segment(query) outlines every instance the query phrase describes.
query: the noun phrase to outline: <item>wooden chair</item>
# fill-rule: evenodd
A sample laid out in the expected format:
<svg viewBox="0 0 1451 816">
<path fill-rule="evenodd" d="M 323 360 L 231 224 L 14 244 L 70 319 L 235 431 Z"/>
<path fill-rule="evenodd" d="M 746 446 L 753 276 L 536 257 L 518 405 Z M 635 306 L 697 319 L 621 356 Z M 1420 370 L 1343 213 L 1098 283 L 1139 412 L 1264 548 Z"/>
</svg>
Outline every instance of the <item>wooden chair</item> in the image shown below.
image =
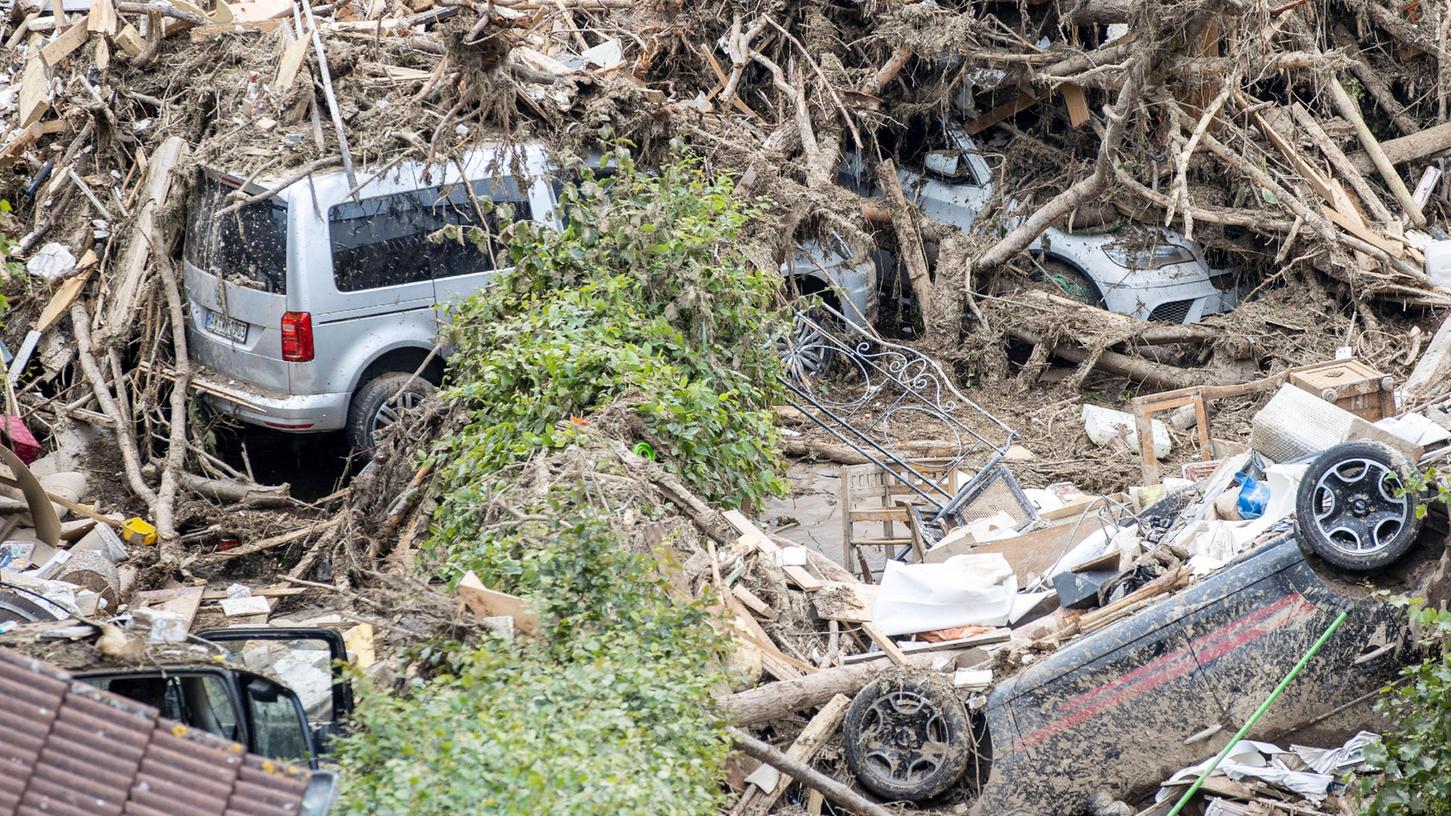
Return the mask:
<svg viewBox="0 0 1451 816">
<path fill-rule="evenodd" d="M 840 471 L 839 505 L 843 524 L 843 566 L 870 583 L 876 579 L 862 548 L 883 548 L 889 556 L 896 549 L 915 544 L 910 527 L 910 504 L 917 495 L 892 472 L 905 473 L 907 469 L 893 464 L 890 471 L 875 464 L 843 466 Z M 924 459 L 908 461 L 913 470 L 937 484 L 951 496 L 960 488 L 960 475 L 956 467 L 949 467 L 950 459 Z M 868 525 L 866 530 L 859 529 L 859 525 Z M 921 481 L 911 475 L 912 481 Z"/>
</svg>

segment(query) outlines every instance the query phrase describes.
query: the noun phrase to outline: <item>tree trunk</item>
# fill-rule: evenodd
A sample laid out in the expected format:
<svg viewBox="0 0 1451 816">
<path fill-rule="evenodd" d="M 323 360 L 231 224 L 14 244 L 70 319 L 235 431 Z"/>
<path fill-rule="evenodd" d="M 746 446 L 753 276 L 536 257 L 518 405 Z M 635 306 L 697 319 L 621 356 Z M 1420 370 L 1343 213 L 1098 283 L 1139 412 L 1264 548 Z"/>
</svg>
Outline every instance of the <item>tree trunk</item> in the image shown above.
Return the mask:
<svg viewBox="0 0 1451 816">
<path fill-rule="evenodd" d="M 853 695 L 882 672 L 893 666 L 883 655 L 883 659 L 823 670 L 804 677 L 770 683 L 726 696 L 719 701 L 725 720 L 743 726 L 779 719 L 799 710 L 817 707 L 824 704 L 838 694 Z M 910 665 L 926 670 L 930 668 L 935 658 L 942 657 L 944 652 L 926 654 L 908 654 L 906 658 Z"/>
</svg>

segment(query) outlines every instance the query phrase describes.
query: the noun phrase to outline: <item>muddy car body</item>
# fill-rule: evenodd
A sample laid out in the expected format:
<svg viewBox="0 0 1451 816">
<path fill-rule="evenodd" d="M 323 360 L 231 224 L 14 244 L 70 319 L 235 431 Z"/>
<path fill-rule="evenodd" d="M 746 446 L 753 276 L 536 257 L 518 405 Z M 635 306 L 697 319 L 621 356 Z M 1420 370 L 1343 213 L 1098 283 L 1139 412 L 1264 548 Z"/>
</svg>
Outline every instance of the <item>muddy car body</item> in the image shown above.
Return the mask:
<svg viewBox="0 0 1451 816">
<path fill-rule="evenodd" d="M 966 787 L 975 816 L 1090 813 L 1089 800 L 1135 800 L 1177 771 L 1221 750 L 1342 612 L 1345 622 L 1248 733 L 1250 739 L 1274 741 L 1289 736 L 1310 745 L 1373 725 L 1372 700 L 1421 654 L 1406 611 L 1392 596 L 1421 596 L 1434 606 L 1447 595 L 1446 517 L 1439 505 L 1425 505 L 1401 478 L 1413 467 L 1409 459 L 1379 442 L 1352 441 L 1330 448 L 1299 467 L 1293 516 L 1282 516 L 1257 535 L 1259 543 L 1182 590 L 1150 604 L 1122 620 L 1075 639 L 999 681 L 987 696 L 971 702 L 971 719 L 956 693 L 923 675 L 870 683 L 854 700 L 845 724 L 847 762 L 865 787 L 889 798 L 930 799 L 947 791 L 972 767 Z M 1156 542 L 1208 501 L 1195 490 L 1180 492 L 1147 509 L 1132 522 Z M 1160 580 L 1187 577 L 1187 565 Z"/>
<path fill-rule="evenodd" d="M 1321 575 L 1302 552 L 1292 532 L 1244 555 L 1200 583 L 1124 621 L 1071 643 L 995 687 L 984 710 L 992 745 L 992 767 L 971 812 L 975 814 L 1086 814 L 1088 798 L 1100 790 L 1121 799 L 1146 793 L 1172 773 L 1218 751 L 1341 611 L 1349 614 L 1340 631 L 1250 733 L 1252 739 L 1273 739 L 1327 722 L 1332 714 L 1364 715 L 1371 697 L 1393 679 L 1415 650 L 1403 609 Z"/>
</svg>

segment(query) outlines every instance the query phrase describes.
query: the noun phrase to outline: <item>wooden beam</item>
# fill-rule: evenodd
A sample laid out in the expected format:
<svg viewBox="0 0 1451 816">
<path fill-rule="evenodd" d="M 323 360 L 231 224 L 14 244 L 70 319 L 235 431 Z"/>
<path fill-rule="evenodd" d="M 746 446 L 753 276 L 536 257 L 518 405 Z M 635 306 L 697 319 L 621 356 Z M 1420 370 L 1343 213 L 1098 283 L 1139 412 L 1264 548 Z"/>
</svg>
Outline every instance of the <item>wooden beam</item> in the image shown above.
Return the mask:
<svg viewBox="0 0 1451 816">
<path fill-rule="evenodd" d="M 79 22 L 67 29 L 41 50 L 40 55 L 47 67 L 55 67 L 84 44 L 89 36 L 88 26 L 87 22 Z"/>
<path fill-rule="evenodd" d="M 870 623 L 862 623 L 862 629 L 868 636 L 886 655 L 889 660 L 896 666 L 907 666 L 908 662 L 904 653 L 890 638 Z"/>
<path fill-rule="evenodd" d="M 819 710 L 800 733 L 786 752 L 787 756 L 808 766 L 825 744 L 838 730 L 851 703 L 851 698 L 838 694 Z M 741 809 L 742 816 L 765 816 L 787 790 L 790 784 L 789 777 L 781 775 L 770 790 L 759 788 L 759 795 Z"/>
<path fill-rule="evenodd" d="M 975 135 L 1035 105 L 1045 95 L 1045 91 L 1040 90 L 1030 93 L 1022 93 L 1013 99 L 988 111 L 974 119 L 963 124 L 963 130 L 968 135 Z"/>
<path fill-rule="evenodd" d="M 23 70 L 18 106 L 19 117 L 18 126 L 27 127 L 40 121 L 50 107 L 50 82 L 45 62 L 41 55 L 35 55 L 28 60 Z"/>
<path fill-rule="evenodd" d="M 487 588 L 472 570 L 464 575 L 459 584 L 458 591 L 460 602 L 471 612 L 480 617 L 508 616 L 513 618 L 515 630 L 524 634 L 534 634 L 538 632 L 539 619 L 537 614 L 528 603 L 519 597 Z"/>
<path fill-rule="evenodd" d="M 1415 226 L 1425 229 L 1427 222 L 1421 209 L 1416 203 L 1390 159 L 1367 126 L 1354 99 L 1350 97 L 1337 78 L 1330 77 L 1324 82 L 1338 110 L 1352 124 L 1363 147 L 1390 190 Z"/>
</svg>

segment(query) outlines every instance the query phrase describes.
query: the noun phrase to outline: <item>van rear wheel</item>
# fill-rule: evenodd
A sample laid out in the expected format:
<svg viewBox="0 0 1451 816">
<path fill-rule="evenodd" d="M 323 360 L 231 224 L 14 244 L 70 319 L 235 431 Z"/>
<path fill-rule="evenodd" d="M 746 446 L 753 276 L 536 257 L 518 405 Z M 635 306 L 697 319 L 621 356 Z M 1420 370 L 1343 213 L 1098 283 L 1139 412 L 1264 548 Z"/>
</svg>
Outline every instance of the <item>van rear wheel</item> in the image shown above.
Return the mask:
<svg viewBox="0 0 1451 816">
<path fill-rule="evenodd" d="M 384 432 L 398 422 L 403 412 L 418 407 L 437 390 L 433 384 L 408 372 L 389 372 L 370 380 L 355 393 L 349 408 L 347 432 L 350 445 L 356 451 L 365 452 L 373 450 Z"/>
</svg>

